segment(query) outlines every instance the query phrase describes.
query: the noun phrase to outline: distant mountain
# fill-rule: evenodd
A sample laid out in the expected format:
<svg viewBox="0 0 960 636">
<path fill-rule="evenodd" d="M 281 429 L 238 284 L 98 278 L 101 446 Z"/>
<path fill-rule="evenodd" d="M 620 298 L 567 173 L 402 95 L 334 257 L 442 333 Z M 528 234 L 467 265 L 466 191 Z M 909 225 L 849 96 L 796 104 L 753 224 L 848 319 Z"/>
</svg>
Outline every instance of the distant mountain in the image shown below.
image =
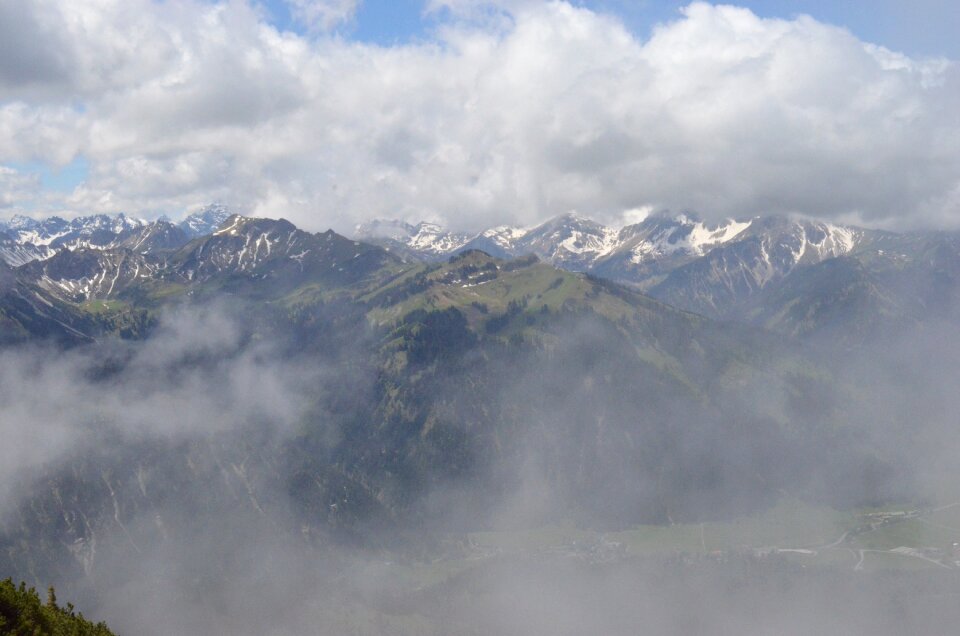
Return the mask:
<svg viewBox="0 0 960 636">
<path fill-rule="evenodd" d="M 903 234 L 873 232 L 865 236 L 848 255 L 798 266 L 787 277 L 767 287 L 750 302 L 731 309 L 730 318 L 751 321 L 782 333 L 820 341 L 828 347 L 843 345 L 856 348 L 866 342 L 881 340 L 913 326 L 928 325 L 952 325 L 960 321 L 960 236 L 952 233 L 930 232 Z"/>
<path fill-rule="evenodd" d="M 912 319 L 906 314 L 903 301 L 885 287 L 884 282 L 855 257 L 843 256 L 800 267 L 778 284 L 764 288 L 750 306 L 740 308 L 742 318 L 796 338 L 824 340 L 832 345 L 847 348 L 858 345 L 883 330 Z"/>
<path fill-rule="evenodd" d="M 761 282 L 780 276 L 795 264 L 812 262 L 850 252 L 859 244 L 868 231 L 822 223 L 789 220 L 781 217 L 757 218 L 709 225 L 692 215 L 654 214 L 639 223 L 618 229 L 605 226 L 575 213 L 568 213 L 531 228 L 502 226 L 485 230 L 472 236 L 447 231 L 434 224 L 411 225 L 395 221 L 375 221 L 357 227 L 357 236 L 427 260 L 441 258 L 462 250 L 479 249 L 499 257 L 515 257 L 531 253 L 556 266 L 573 271 L 588 271 L 604 277 L 648 288 L 657 284 L 670 271 L 704 257 L 720 248 L 750 241 L 761 241 L 766 254 L 757 252 L 755 278 Z"/>
<path fill-rule="evenodd" d="M 116 216 L 98 215 L 78 218 L 68 221 L 56 216 L 37 221 L 23 216 L 16 216 L 6 223 L 0 234 L 0 259 L 12 265 L 19 265 L 33 260 L 49 258 L 58 250 L 64 248 L 74 249 L 79 247 L 106 248 L 148 225 L 146 221 L 135 219 L 120 214 Z"/>
<path fill-rule="evenodd" d="M 510 251 L 517 255 L 524 253 L 532 253 L 548 262 L 572 271 L 587 271 L 598 259 L 614 250 L 618 244 L 617 232 L 591 220 L 570 213 L 556 218 L 522 233 L 514 230 L 512 234 L 507 234 L 502 229 L 490 238 L 509 240 Z"/>
<path fill-rule="evenodd" d="M 641 222 L 615 230 L 573 213 L 562 215 L 533 228 L 498 226 L 472 235 L 448 231 L 435 224 L 377 220 L 357 227 L 357 242 L 333 233 L 310 234 L 285 221 L 230 216 L 224 205 L 211 205 L 176 224 L 164 220 L 148 223 L 121 215 L 39 220 L 18 216 L 4 223 L 0 232 L 0 256 L 13 267 L 51 261 L 50 265 L 25 267 L 24 272 L 41 272 L 29 281 L 65 302 L 80 302 L 129 288 L 149 296 L 165 285 L 213 281 L 215 286 L 257 285 L 252 281 L 268 278 L 287 290 L 308 279 L 349 284 L 388 265 L 423 262 L 433 265 L 474 250 L 507 260 L 532 254 L 549 265 L 622 283 L 675 307 L 714 318 L 757 325 L 793 337 L 843 342 L 852 348 L 873 334 L 940 315 L 953 319 L 960 299 L 955 299 L 960 261 L 960 238 L 946 233 L 894 233 L 784 217 L 759 217 L 710 225 L 691 215 L 652 214 Z"/>
<path fill-rule="evenodd" d="M 762 290 L 781 281 L 799 266 L 816 264 L 829 259 L 851 254 L 867 245 L 876 234 L 870 231 L 822 223 L 774 217 L 753 219 L 748 225 L 738 227 L 735 235 L 729 240 L 707 245 L 665 273 L 663 279 L 648 288 L 650 294 L 669 303 L 710 316 L 727 318 L 736 313 Z"/>
<path fill-rule="evenodd" d="M 174 224 L 163 218 L 153 223 L 119 214 L 115 216 L 101 215 L 78 217 L 69 221 L 55 216 L 40 220 L 18 215 L 7 221 L 0 221 L 0 260 L 16 267 L 31 261 L 51 258 L 59 249 L 103 249 L 124 248 L 143 253 L 153 253 L 178 249 L 194 238 L 210 234 L 231 216 L 229 210 L 221 204 L 212 204 Z"/>
<path fill-rule="evenodd" d="M 299 229 L 286 220 L 257 219 L 234 215 L 229 217 L 212 234 L 196 239 L 171 255 L 163 275 L 167 279 L 193 283 L 243 276 L 256 281 L 268 280 L 284 289 L 311 280 L 344 283 L 357 281 L 377 270 L 392 264 L 398 264 L 400 259 L 381 248 L 345 238 L 331 231 L 320 234 L 312 234 Z"/>
<path fill-rule="evenodd" d="M 193 296 L 209 296 L 225 292 L 271 298 L 308 284 L 329 290 L 357 285 L 400 264 L 402 260 L 381 248 L 348 239 L 330 231 L 319 234 L 306 233 L 284 220 L 254 219 L 233 215 L 215 232 L 181 245 L 183 234 L 179 228 L 162 221 L 144 226 L 108 247 L 63 249 L 46 259 L 32 261 L 15 269 L 4 265 L 0 295 L 0 315 L 8 318 L 10 341 L 47 335 L 61 341 L 88 340 L 118 330 L 129 336 L 145 326 L 150 310 L 165 303 Z"/>
<path fill-rule="evenodd" d="M 438 225 L 425 222 L 413 225 L 401 221 L 375 220 L 356 226 L 354 234 L 358 239 L 379 244 L 402 256 L 411 256 L 415 258 L 443 258 L 464 247 L 470 237 L 466 234 L 445 231 Z"/>
<path fill-rule="evenodd" d="M 190 241 L 190 236 L 183 228 L 162 219 L 152 223 L 144 225 L 130 232 L 126 232 L 118 236 L 105 247 L 110 248 L 123 248 L 143 254 L 154 254 L 178 249 Z"/>
<path fill-rule="evenodd" d="M 161 269 L 161 263 L 150 257 L 127 249 L 100 249 L 79 248 L 74 250 L 62 250 L 49 259 L 28 263 L 19 269 L 21 279 L 65 302 L 82 303 L 88 300 L 111 298 L 133 285 L 150 280 Z"/>
<path fill-rule="evenodd" d="M 38 221 L 21 216 L 13 218 L 8 225 L 7 233 L 19 243 L 30 243 L 34 245 L 56 248 L 67 246 L 104 246 L 114 241 L 117 237 L 128 233 L 147 225 L 146 221 L 130 218 L 121 213 L 115 216 L 97 215 L 82 217 L 67 221 L 59 217 L 52 217 Z"/>
<path fill-rule="evenodd" d="M 905 275 L 902 265 L 918 262 L 929 241 L 918 234 L 899 234 L 785 217 L 759 217 L 710 225 L 690 214 L 672 215 L 661 213 L 616 230 L 574 214 L 564 214 L 534 228 L 496 227 L 466 239 L 430 225 L 430 236 L 455 237 L 447 242 L 414 240 L 424 235 L 417 226 L 381 221 L 364 226 L 365 236 L 410 258 L 432 261 L 463 250 L 478 249 L 505 259 L 530 253 L 557 267 L 571 271 L 585 272 L 635 287 L 668 304 L 715 318 L 748 322 L 804 338 L 834 330 L 826 327 L 845 315 L 861 324 L 844 337 L 851 343 L 857 339 L 852 334 L 865 334 L 867 324 L 910 322 L 909 311 L 892 307 L 931 300 L 905 300 L 903 284 L 894 280 Z M 829 304 L 831 315 L 810 309 L 809 303 Z M 843 285 L 852 285 L 856 276 L 867 277 L 844 294 Z M 880 321 L 864 314 L 874 311 L 888 317 Z M 855 302 L 853 289 L 870 295 Z M 921 284 L 935 274 L 919 274 Z M 958 252 L 941 247 L 940 256 Z M 853 259 L 828 265 L 840 258 Z"/>
<path fill-rule="evenodd" d="M 573 271 L 584 271 L 599 257 L 609 252 L 616 243 L 616 232 L 572 213 L 554 219 L 534 228 L 522 228 L 503 226 L 489 229 L 474 235 L 447 231 L 436 224 L 424 223 L 412 225 L 396 221 L 378 220 L 357 226 L 356 237 L 389 247 L 396 251 L 426 259 L 442 259 L 460 251 L 478 249 L 497 257 L 512 257 L 527 254 L 533 254 L 559 267 Z"/>
<path fill-rule="evenodd" d="M 0 261 L 8 265 L 17 266 L 27 263 L 34 260 L 48 258 L 56 253 L 56 249 L 52 248 L 48 245 L 37 245 L 33 243 L 27 242 L 22 243 L 17 240 L 15 233 L 0 231 Z"/>
<path fill-rule="evenodd" d="M 193 238 L 211 233 L 227 220 L 231 214 L 227 207 L 221 204 L 211 204 L 198 211 L 186 217 L 183 221 L 178 224 L 178 227 L 186 233 L 189 238 Z"/>
</svg>

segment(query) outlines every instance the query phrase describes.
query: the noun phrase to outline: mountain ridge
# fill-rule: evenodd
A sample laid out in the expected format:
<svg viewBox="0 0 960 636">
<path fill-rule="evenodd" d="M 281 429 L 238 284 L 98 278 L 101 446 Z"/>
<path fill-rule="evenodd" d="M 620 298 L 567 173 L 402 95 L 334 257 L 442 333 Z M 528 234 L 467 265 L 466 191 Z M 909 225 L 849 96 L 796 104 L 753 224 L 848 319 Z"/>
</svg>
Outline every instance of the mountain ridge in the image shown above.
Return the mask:
<svg viewBox="0 0 960 636">
<path fill-rule="evenodd" d="M 377 220 L 357 229 L 363 240 L 354 240 L 329 231 L 318 235 L 298 229 L 286 220 L 242 218 L 215 204 L 176 224 L 162 219 L 151 223 L 101 215 L 68 222 L 57 218 L 40 221 L 17 217 L 0 234 L 0 249 L 10 264 L 36 274 L 32 282 L 43 288 L 44 305 L 52 294 L 65 303 L 98 299 L 106 290 L 137 288 L 141 301 L 177 284 L 198 291 L 195 281 L 235 275 L 227 285 L 267 288 L 254 279 L 272 280 L 290 290 L 310 279 L 348 285 L 388 264 L 441 263 L 456 255 L 478 250 L 505 261 L 531 255 L 560 270 L 588 274 L 629 286 L 667 304 L 712 318 L 750 324 L 793 337 L 830 340 L 845 330 L 867 338 L 863 323 L 893 328 L 923 320 L 921 307 L 931 307 L 942 313 L 960 312 L 951 299 L 960 285 L 960 241 L 948 233 L 898 233 L 782 217 L 759 217 L 709 226 L 693 215 L 652 214 L 641 222 L 615 230 L 573 213 L 562 215 L 533 228 L 498 226 L 473 235 L 450 233 L 435 224 Z M 829 299 L 846 299 L 830 312 L 804 311 L 799 307 L 833 304 Z M 823 267 L 834 259 L 854 259 L 857 267 Z M 876 322 L 871 312 L 882 310 L 884 319 Z M 856 303 L 849 294 L 867 294 Z M 858 346 L 856 339 L 842 338 L 850 346 Z"/>
<path fill-rule="evenodd" d="M 68 221 L 56 215 L 38 220 L 18 214 L 6 221 L 0 220 L 0 260 L 15 266 L 35 260 L 43 260 L 53 257 L 60 249 L 110 249 L 116 247 L 127 247 L 136 251 L 172 250 L 181 247 L 194 238 L 210 234 L 232 214 L 222 204 L 213 204 L 187 216 L 176 225 L 164 217 L 152 222 L 127 216 L 122 213 L 112 216 L 104 214 L 77 217 Z"/>
</svg>

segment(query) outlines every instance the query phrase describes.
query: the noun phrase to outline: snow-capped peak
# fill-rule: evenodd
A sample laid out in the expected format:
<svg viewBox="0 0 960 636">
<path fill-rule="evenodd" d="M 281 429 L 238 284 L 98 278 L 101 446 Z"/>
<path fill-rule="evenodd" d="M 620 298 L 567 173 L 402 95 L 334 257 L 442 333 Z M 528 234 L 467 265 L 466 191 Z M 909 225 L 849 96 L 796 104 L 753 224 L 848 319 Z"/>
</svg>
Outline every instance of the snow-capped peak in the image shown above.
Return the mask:
<svg viewBox="0 0 960 636">
<path fill-rule="evenodd" d="M 529 233 L 530 229 L 520 227 L 501 225 L 484 231 L 479 235 L 490 240 L 502 248 L 509 248 L 512 244 L 525 236 Z"/>
<path fill-rule="evenodd" d="M 231 215 L 229 209 L 223 204 L 215 203 L 205 207 L 198 211 L 187 216 L 179 225 L 190 237 L 196 237 L 210 234 L 224 223 Z"/>
<path fill-rule="evenodd" d="M 121 214 L 113 216 L 103 214 L 80 217 L 68 221 L 60 217 L 55 216 L 40 220 L 18 215 L 5 224 L 7 240 L 0 251 L 0 257 L 8 263 L 18 265 L 34 260 L 44 260 L 53 256 L 60 248 L 74 249 L 81 247 L 100 249 L 112 246 L 116 241 L 149 225 L 146 221 Z"/>
<path fill-rule="evenodd" d="M 634 262 L 682 251 L 692 256 L 698 256 L 718 245 L 735 239 L 751 226 L 752 221 L 730 220 L 712 227 L 689 214 L 676 216 L 652 215 L 639 224 L 621 229 L 602 225 L 576 212 L 569 212 L 530 228 L 503 225 L 487 229 L 473 236 L 451 232 L 433 223 L 422 222 L 415 226 L 399 221 L 374 220 L 357 227 L 357 235 L 363 239 L 396 241 L 424 255 L 437 256 L 454 252 L 466 246 L 495 251 L 504 256 L 532 253 L 555 264 L 584 270 L 597 261 L 626 248 L 631 249 Z"/>
<path fill-rule="evenodd" d="M 18 214 L 12 217 L 5 225 L 8 229 L 15 230 L 23 230 L 33 228 L 40 224 L 38 220 Z"/>
<path fill-rule="evenodd" d="M 469 238 L 468 235 L 448 231 L 438 224 L 424 221 L 414 225 L 398 220 L 375 219 L 356 226 L 355 235 L 358 239 L 375 241 L 382 240 L 400 243 L 411 249 L 425 254 L 436 255 L 454 252 L 465 244 Z"/>
<path fill-rule="evenodd" d="M 408 244 L 415 249 L 438 254 L 450 252 L 457 250 L 467 242 L 467 236 L 446 231 L 438 225 L 432 223 L 422 222 L 415 227 L 415 234 L 411 236 Z"/>
<path fill-rule="evenodd" d="M 715 247 L 731 241 L 742 235 L 752 224 L 752 220 L 740 221 L 729 219 L 715 226 L 711 226 L 684 213 L 672 219 L 661 217 L 652 217 L 637 225 L 626 228 L 621 232 L 621 237 L 631 239 L 631 262 L 638 264 L 644 261 L 678 253 L 682 253 L 692 256 L 701 256 Z"/>
</svg>

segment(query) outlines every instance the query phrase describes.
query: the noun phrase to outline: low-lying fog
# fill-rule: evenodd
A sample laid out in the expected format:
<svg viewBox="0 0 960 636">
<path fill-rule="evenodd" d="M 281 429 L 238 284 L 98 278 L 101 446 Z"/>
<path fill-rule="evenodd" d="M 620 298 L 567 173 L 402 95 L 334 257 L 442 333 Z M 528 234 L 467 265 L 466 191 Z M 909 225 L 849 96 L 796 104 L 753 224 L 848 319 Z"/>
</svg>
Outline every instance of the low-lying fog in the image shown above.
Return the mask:
<svg viewBox="0 0 960 636">
<path fill-rule="evenodd" d="M 661 396 L 634 378 L 608 377 L 620 367 L 591 322 L 564 326 L 570 339 L 591 345 L 556 353 L 547 369 L 538 356 L 496 364 L 478 354 L 457 363 L 501 370 L 505 377 L 482 388 L 461 385 L 434 397 L 438 439 L 417 459 L 445 465 L 433 472 L 404 475 L 404 457 L 390 458 L 391 423 L 366 418 L 378 412 L 370 400 L 388 400 L 382 376 L 366 359 L 376 347 L 361 335 L 349 346 L 301 349 L 287 339 L 253 334 L 226 304 L 173 310 L 144 343 L 107 342 L 66 352 L 34 345 L 0 352 L 0 573 L 58 587 L 58 595 L 121 634 L 673 634 L 950 633 L 960 618 L 960 569 L 945 567 L 856 570 L 857 552 L 840 550 L 834 564 L 810 566 L 781 555 L 759 556 L 755 547 L 703 555 L 669 547 L 643 556 L 623 550 L 603 558 L 533 545 L 483 553 L 469 531 L 534 529 L 565 524 L 602 535 L 640 523 L 693 524 L 760 514 L 783 497 L 827 508 L 891 502 L 910 508 L 948 504 L 956 495 L 960 359 L 948 326 L 921 330 L 832 365 L 826 381 L 803 393 L 759 380 L 714 419 L 701 419 L 715 410 L 685 396 L 670 408 L 682 389 L 663 383 Z M 475 431 L 487 411 L 544 418 Z M 489 463 L 456 434 L 463 430 L 486 440 L 482 449 L 499 449 Z M 779 411 L 805 433 L 768 430 Z M 503 403 L 467 404 L 472 392 Z M 617 428 L 634 417 L 643 430 Z M 651 412 L 631 413 L 645 403 Z"/>
</svg>

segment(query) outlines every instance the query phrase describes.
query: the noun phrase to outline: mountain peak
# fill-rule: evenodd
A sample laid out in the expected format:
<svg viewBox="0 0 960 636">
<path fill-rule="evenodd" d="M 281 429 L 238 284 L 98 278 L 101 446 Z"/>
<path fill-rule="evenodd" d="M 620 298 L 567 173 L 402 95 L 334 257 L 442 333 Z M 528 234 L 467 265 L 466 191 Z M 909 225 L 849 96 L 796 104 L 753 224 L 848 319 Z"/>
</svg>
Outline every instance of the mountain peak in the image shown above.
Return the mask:
<svg viewBox="0 0 960 636">
<path fill-rule="evenodd" d="M 260 217 L 248 217 L 237 214 L 232 214 L 211 234 L 215 236 L 238 236 L 242 234 L 273 232 L 289 233 L 298 230 L 293 224 L 284 219 L 271 219 Z"/>
<path fill-rule="evenodd" d="M 179 225 L 191 238 L 210 234 L 224 223 L 231 215 L 230 210 L 224 205 L 219 203 L 215 203 L 206 206 L 200 210 L 187 216 Z"/>
<path fill-rule="evenodd" d="M 19 230 L 30 229 L 39 225 L 39 221 L 21 214 L 15 214 L 5 225 L 10 229 Z"/>
</svg>

